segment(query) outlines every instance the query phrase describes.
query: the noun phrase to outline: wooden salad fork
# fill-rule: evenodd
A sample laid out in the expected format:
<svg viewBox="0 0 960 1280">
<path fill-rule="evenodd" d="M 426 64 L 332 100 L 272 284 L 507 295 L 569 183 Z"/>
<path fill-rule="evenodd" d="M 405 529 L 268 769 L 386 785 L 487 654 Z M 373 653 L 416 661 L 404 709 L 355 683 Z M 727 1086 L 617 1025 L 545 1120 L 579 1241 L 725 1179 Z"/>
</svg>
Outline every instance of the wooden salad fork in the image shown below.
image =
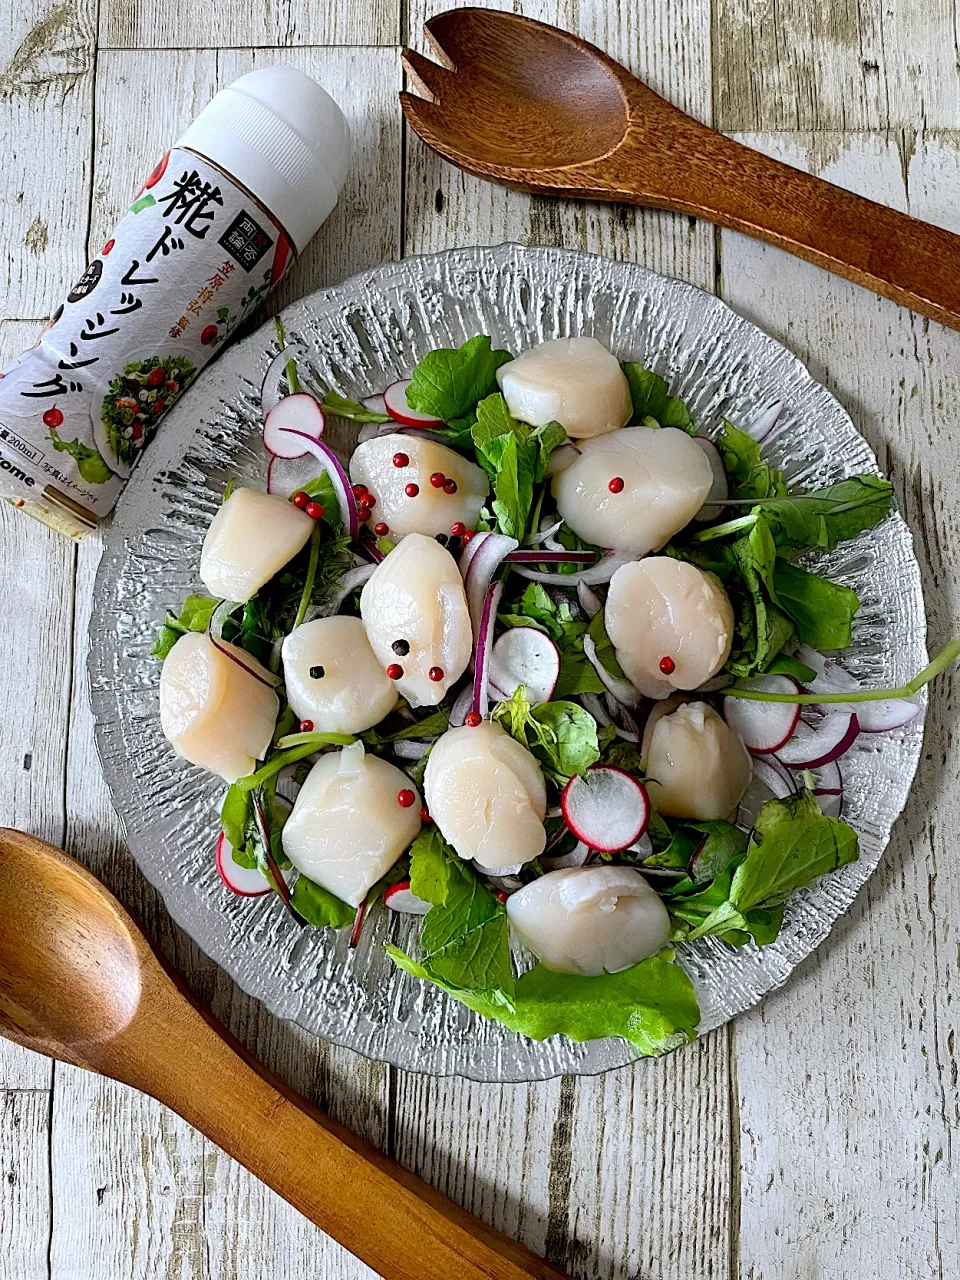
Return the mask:
<svg viewBox="0 0 960 1280">
<path fill-rule="evenodd" d="M 514 13 L 469 8 L 445 12 L 429 20 L 424 29 L 437 63 L 408 48 L 402 56 L 415 92 L 400 93 L 405 117 L 427 145 L 453 164 L 473 174 L 529 193 L 631 203 L 684 213 L 760 238 L 956 329 L 960 327 L 960 236 L 910 217 L 793 168 L 723 136 L 674 107 L 609 56 L 577 36 Z"/>
<path fill-rule="evenodd" d="M 259 1064 L 192 997 L 179 978 L 166 967 L 120 904 L 98 880 L 66 855 L 35 837 L 0 827 L 0 1034 L 20 1045 L 133 1086 L 169 1106 L 387 1280 L 571 1280 L 566 1274 L 481 1222 L 299 1096 Z"/>
</svg>

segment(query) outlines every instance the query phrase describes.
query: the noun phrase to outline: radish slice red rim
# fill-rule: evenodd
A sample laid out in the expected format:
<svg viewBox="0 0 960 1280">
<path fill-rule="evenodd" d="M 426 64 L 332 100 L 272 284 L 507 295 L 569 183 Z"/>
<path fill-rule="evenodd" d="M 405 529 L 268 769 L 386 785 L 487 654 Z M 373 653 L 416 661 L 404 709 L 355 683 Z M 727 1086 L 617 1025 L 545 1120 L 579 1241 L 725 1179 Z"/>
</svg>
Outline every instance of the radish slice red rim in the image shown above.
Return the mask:
<svg viewBox="0 0 960 1280">
<path fill-rule="evenodd" d="M 798 704 L 752 702 L 727 696 L 723 703 L 723 714 L 728 724 L 738 732 L 749 751 L 758 754 L 774 754 L 792 738 L 800 717 L 800 708 Z M 780 674 L 767 674 L 745 682 L 745 687 L 767 692 L 800 693 L 800 685 L 790 677 Z"/>
<path fill-rule="evenodd" d="M 336 454 L 321 441 L 301 432 L 284 428 L 286 434 L 299 436 L 306 446 L 307 451 L 313 454 L 322 464 L 330 479 L 338 498 L 342 517 L 352 539 L 358 538 L 360 524 L 356 502 L 348 476 Z"/>
<path fill-rule="evenodd" d="M 613 675 L 607 671 L 599 657 L 593 638 L 589 634 L 583 636 L 583 645 L 585 655 L 593 666 L 604 685 L 617 701 L 630 708 L 640 707 L 643 697 L 630 681 Z"/>
<path fill-rule="evenodd" d="M 710 464 L 713 475 L 713 481 L 704 504 L 694 517 L 696 521 L 708 521 L 716 518 L 722 514 L 722 507 L 713 504 L 725 501 L 729 496 L 729 486 L 725 468 L 719 451 L 712 441 L 704 437 L 696 436 L 693 441 L 701 448 Z"/>
<path fill-rule="evenodd" d="M 594 765 L 583 775 L 577 775 L 568 782 L 561 796 L 561 805 L 565 821 L 573 834 L 592 849 L 602 852 L 618 852 L 633 844 L 645 831 L 649 819 L 650 805 L 646 790 L 636 778 L 614 766 Z"/>
<path fill-rule="evenodd" d="M 826 715 L 816 729 L 802 722 L 798 723 L 791 739 L 777 754 L 780 761 L 793 769 L 814 769 L 838 759 L 852 746 L 860 731 L 858 715 L 842 711 Z"/>
<path fill-rule="evenodd" d="M 432 415 L 419 412 L 409 407 L 406 394 L 411 382 L 410 378 L 391 384 L 383 394 L 386 412 L 397 422 L 413 427 L 436 428 L 445 426 L 443 420 Z"/>
<path fill-rule="evenodd" d="M 861 731 L 869 733 L 886 732 L 903 727 L 912 722 L 921 712 L 921 706 L 910 699 L 895 698 L 881 701 L 825 704 L 824 709 L 833 712 L 844 711 L 857 714 Z M 803 644 L 797 652 L 797 658 L 816 671 L 816 678 L 807 685 L 810 692 L 839 693 L 859 691 L 862 687 L 860 682 L 832 659 L 827 658 L 809 646 Z"/>
<path fill-rule="evenodd" d="M 510 627 L 499 637 L 492 648 L 489 667 L 489 684 L 509 698 L 520 684 L 525 686 L 532 706 L 550 701 L 560 675 L 560 653 L 551 638 L 533 627 Z"/>
<path fill-rule="evenodd" d="M 529 580 L 548 585 L 575 587 L 581 582 L 591 586 L 609 582 L 614 574 L 622 565 L 630 562 L 631 557 L 612 553 L 604 555 L 602 559 L 583 570 L 572 574 L 560 574 L 540 572 L 521 565 L 516 567 L 517 574 Z"/>
<path fill-rule="evenodd" d="M 258 869 L 245 867 L 235 862 L 233 855 L 233 846 L 221 830 L 216 846 L 216 867 L 222 881 L 231 892 L 242 897 L 260 897 L 272 892 L 270 884 Z"/>
<path fill-rule="evenodd" d="M 297 459 L 308 451 L 303 439 L 319 440 L 325 430 L 325 420 L 323 412 L 317 400 L 311 395 L 301 392 L 284 397 L 267 413 L 264 424 L 263 435 L 264 446 L 273 456 L 288 459 Z"/>
<path fill-rule="evenodd" d="M 422 916 L 427 914 L 431 908 L 432 904 L 421 899 L 412 892 L 409 881 L 403 881 L 388 888 L 384 895 L 384 902 L 387 907 L 393 910 L 409 914 Z"/>
<path fill-rule="evenodd" d="M 502 583 L 498 582 L 490 584 L 481 614 L 477 635 L 472 710 L 482 716 L 486 715 L 489 709 L 489 680 L 490 660 L 493 643 L 493 635 L 498 605 L 503 589 Z"/>
</svg>

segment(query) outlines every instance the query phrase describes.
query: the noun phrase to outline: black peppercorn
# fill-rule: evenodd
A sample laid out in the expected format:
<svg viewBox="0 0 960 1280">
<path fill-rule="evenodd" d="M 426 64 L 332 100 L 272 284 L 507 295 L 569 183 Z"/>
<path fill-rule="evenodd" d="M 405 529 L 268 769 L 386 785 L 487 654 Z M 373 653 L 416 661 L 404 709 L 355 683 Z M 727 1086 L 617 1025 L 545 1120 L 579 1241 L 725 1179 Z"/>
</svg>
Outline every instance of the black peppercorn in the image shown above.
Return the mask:
<svg viewBox="0 0 960 1280">
<path fill-rule="evenodd" d="M 314 665 L 309 670 L 309 674 L 312 679 L 319 679 L 323 678 L 325 674 L 324 667 L 320 665 Z"/>
<path fill-rule="evenodd" d="M 392 643 L 392 649 L 397 655 L 402 657 L 408 655 L 410 651 L 410 645 L 405 639 L 399 639 Z"/>
</svg>

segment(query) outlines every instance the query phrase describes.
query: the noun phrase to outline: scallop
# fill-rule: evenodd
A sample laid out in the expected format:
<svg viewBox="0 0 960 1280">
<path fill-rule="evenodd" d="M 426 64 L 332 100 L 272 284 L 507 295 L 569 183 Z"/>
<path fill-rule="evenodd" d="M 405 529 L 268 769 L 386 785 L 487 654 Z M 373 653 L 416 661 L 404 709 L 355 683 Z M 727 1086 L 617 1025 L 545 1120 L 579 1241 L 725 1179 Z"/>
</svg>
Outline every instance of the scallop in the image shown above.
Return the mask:
<svg viewBox="0 0 960 1280">
<path fill-rule="evenodd" d="M 533 755 L 498 724 L 486 720 L 479 725 L 448 730 L 438 741 L 429 756 L 424 777 L 424 788 L 430 815 L 447 841 L 463 859 L 472 859 L 485 868 L 496 870 L 530 861 L 544 850 L 546 835 L 543 823 L 546 809 L 546 788 L 540 767 Z"/>
<path fill-rule="evenodd" d="M 611 580 L 604 613 L 605 627 L 624 672 L 644 696 L 660 699 L 679 689 L 695 689 L 717 673 L 729 657 L 735 621 L 730 601 L 718 578 L 689 563 L 666 557 L 650 557 L 621 566 Z"/>
<path fill-rule="evenodd" d="M 631 419 L 633 408 L 629 385 L 617 359 L 594 337 L 551 339 L 525 352 L 498 370 L 497 376 L 510 413 L 516 418 L 536 427 L 551 421 L 559 422 L 573 438 L 594 437 L 623 427 Z"/>
<path fill-rule="evenodd" d="M 359 604 L 369 643 L 383 668 L 397 667 L 396 688 L 412 707 L 439 704 L 449 688 L 466 669 L 472 650 L 472 631 L 461 574 L 451 554 L 431 537 L 417 533 L 408 535 L 386 557 L 365 584 Z"/>
<path fill-rule="evenodd" d="M 216 645 L 206 633 L 190 633 L 180 638 L 165 660 L 160 679 L 160 715 L 162 731 L 180 755 L 192 763 L 217 774 L 230 784 L 251 772 L 270 747 L 280 702 L 274 688 L 274 677 L 244 650 L 220 640 Z"/>
<path fill-rule="evenodd" d="M 648 795 L 653 806 L 662 816 L 705 821 L 726 819 L 734 812 L 752 778 L 752 761 L 738 733 L 723 720 L 713 708 L 699 700 L 684 703 L 656 721 L 645 749 Z"/>
<path fill-rule="evenodd" d="M 702 506 L 714 482 L 710 463 L 692 438 L 678 428 L 627 427 L 582 443 L 580 458 L 553 478 L 553 492 L 560 516 L 580 537 L 593 544 L 639 557 L 659 548 L 689 523 Z"/>
<path fill-rule="evenodd" d="M 365 753 L 359 742 L 340 751 L 324 754 L 310 771 L 281 833 L 284 851 L 297 870 L 350 905 L 358 907 L 367 894 L 410 845 L 420 829 L 421 798 L 407 776 L 390 762 Z M 401 793 L 414 797 L 410 804 L 400 803 Z"/>
<path fill-rule="evenodd" d="M 212 521 L 205 537 L 200 561 L 200 577 L 210 593 L 219 598 L 245 603 L 289 562 L 306 544 L 314 527 L 314 521 L 286 500 L 263 492 L 239 487 L 226 499 Z"/>
<path fill-rule="evenodd" d="M 369 643 L 362 620 L 351 616 L 334 616 L 314 620 L 297 628 L 284 639 L 282 650 L 285 689 L 290 706 L 300 720 L 309 720 L 319 732 L 359 733 L 377 724 L 394 709 L 398 701 L 397 686 L 388 676 Z"/>
<path fill-rule="evenodd" d="M 468 529 L 474 530 L 489 489 L 488 479 L 483 469 L 446 446 L 422 435 L 405 435 L 397 433 L 372 438 L 357 447 L 350 461 L 350 479 L 355 484 L 364 484 L 376 498 L 371 517 L 371 524 L 384 523 L 388 526 L 388 536 L 396 540 L 412 533 L 431 535 L 449 535 L 454 524 L 461 523 Z M 442 478 L 442 483 L 432 483 L 431 477 Z M 410 485 L 416 486 L 416 493 L 407 492 Z"/>
<path fill-rule="evenodd" d="M 588 976 L 620 972 L 659 952 L 669 941 L 670 929 L 669 913 L 658 895 L 636 869 L 622 866 L 602 865 L 555 870 L 529 883 L 509 897 L 505 908 L 511 925 L 526 946 L 552 971 Z"/>
</svg>

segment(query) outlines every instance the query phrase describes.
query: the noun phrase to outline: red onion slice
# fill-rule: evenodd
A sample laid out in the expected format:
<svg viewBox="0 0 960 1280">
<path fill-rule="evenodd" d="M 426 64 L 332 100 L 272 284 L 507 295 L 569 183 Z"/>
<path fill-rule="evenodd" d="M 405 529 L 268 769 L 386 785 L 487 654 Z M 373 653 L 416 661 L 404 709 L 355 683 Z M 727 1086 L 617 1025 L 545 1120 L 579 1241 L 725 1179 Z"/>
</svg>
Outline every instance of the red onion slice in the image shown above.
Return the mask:
<svg viewBox="0 0 960 1280">
<path fill-rule="evenodd" d="M 542 550 L 516 550 L 509 553 L 504 559 L 508 562 L 514 564 L 529 564 L 533 563 L 552 564 L 570 563 L 575 564 L 596 564 L 598 560 L 597 553 L 590 551 L 573 551 L 564 549 L 560 551 Z"/>
<path fill-rule="evenodd" d="M 784 407 L 783 402 L 778 400 L 765 407 L 745 428 L 746 432 L 758 442 L 762 442 L 770 433 L 780 416 Z"/>
<path fill-rule="evenodd" d="M 536 535 L 530 536 L 527 540 L 529 545 L 533 546 L 538 545 L 550 545 L 549 541 L 557 531 L 561 528 L 563 521 L 558 519 L 554 524 L 547 525 L 546 523 L 550 517 L 545 517 L 542 523 L 540 532 Z"/>
<path fill-rule="evenodd" d="M 591 619 L 599 613 L 603 606 L 599 597 L 588 584 L 580 580 L 577 584 L 577 596 L 580 605 L 587 617 Z"/>
<path fill-rule="evenodd" d="M 565 854 L 555 855 L 541 855 L 538 862 L 545 870 L 550 871 L 567 868 L 577 868 L 586 865 L 592 855 L 592 849 L 582 841 L 579 841 L 574 849 Z M 562 833 L 567 834 L 565 826 Z"/>
<path fill-rule="evenodd" d="M 370 578 L 377 568 L 377 564 L 364 564 L 348 571 L 343 576 L 338 585 L 327 597 L 323 602 L 319 611 L 315 616 L 329 617 L 337 613 L 347 596 L 357 587 L 362 585 Z"/>
<path fill-rule="evenodd" d="M 584 651 L 585 655 L 593 666 L 606 688 L 620 703 L 629 708 L 636 708 L 640 706 L 642 701 L 642 696 L 633 684 L 625 679 L 614 676 L 608 672 L 599 658 L 593 638 L 588 634 L 583 639 Z"/>
<path fill-rule="evenodd" d="M 299 435 L 309 451 L 323 464 L 323 468 L 329 476 L 337 495 L 344 523 L 353 539 L 358 537 L 360 525 L 356 503 L 348 476 L 336 454 L 320 440 L 316 440 L 304 432 L 290 431 L 290 435 Z"/>
<path fill-rule="evenodd" d="M 463 689 L 454 702 L 450 713 L 449 722 L 451 727 L 463 727 L 466 715 L 471 709 L 473 700 L 473 686 L 472 682 Z"/>
<path fill-rule="evenodd" d="M 222 632 L 225 621 L 234 610 L 241 607 L 237 601 L 221 600 L 211 615 L 209 626 L 211 637 L 215 639 L 222 639 Z"/>
<path fill-rule="evenodd" d="M 228 647 L 226 642 L 221 641 L 211 635 L 210 638 L 215 648 L 230 660 L 244 670 L 256 680 L 272 690 L 280 682 L 276 679 L 266 679 L 257 672 L 251 669 L 249 665 Z M 250 660 L 255 661 L 251 656 Z"/>
<path fill-rule="evenodd" d="M 517 574 L 527 579 L 545 584 L 576 588 L 581 581 L 590 586 L 609 582 L 616 570 L 634 558 L 627 555 L 607 554 L 598 562 L 579 572 L 567 575 L 548 573 L 544 573 L 521 566 L 516 567 Z"/>
<path fill-rule="evenodd" d="M 503 589 L 503 584 L 495 581 L 488 589 L 481 614 L 477 636 L 473 693 L 473 711 L 485 716 L 489 709 L 489 668 L 497 610 Z"/>
<path fill-rule="evenodd" d="M 464 587 L 476 645 L 478 641 L 481 616 L 490 585 L 504 558 L 518 547 L 517 540 L 500 534 L 488 533 L 484 535 L 478 535 L 467 545 L 461 557 L 460 567 L 464 577 Z M 467 557 L 474 543 L 479 543 L 477 549 Z"/>
</svg>

